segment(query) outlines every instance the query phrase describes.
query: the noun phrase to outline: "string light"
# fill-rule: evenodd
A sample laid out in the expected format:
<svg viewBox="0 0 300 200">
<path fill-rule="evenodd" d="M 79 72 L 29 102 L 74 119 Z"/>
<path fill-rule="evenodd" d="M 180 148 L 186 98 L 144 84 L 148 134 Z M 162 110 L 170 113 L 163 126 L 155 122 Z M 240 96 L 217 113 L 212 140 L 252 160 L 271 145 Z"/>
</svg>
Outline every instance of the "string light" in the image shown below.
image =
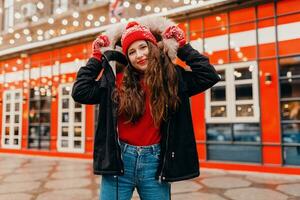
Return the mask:
<svg viewBox="0 0 300 200">
<path fill-rule="evenodd" d="M 9 33 L 13 33 L 14 31 L 15 30 L 11 27 L 9 27 L 8 30 Z"/>
<path fill-rule="evenodd" d="M 53 24 L 54 23 L 54 19 L 50 17 L 48 20 L 49 25 L 50 24 Z"/>
<path fill-rule="evenodd" d="M 21 37 L 19 33 L 15 33 L 14 37 L 17 39 L 21 39 L 19 38 Z"/>
<path fill-rule="evenodd" d="M 68 20 L 67 19 L 63 19 L 62 22 L 62 24 L 66 26 L 68 24 Z"/>
<path fill-rule="evenodd" d="M 40 41 L 43 40 L 43 36 L 39 35 L 41 36 L 39 36 L 36 38 Z"/>
<path fill-rule="evenodd" d="M 106 19 L 105 16 L 100 16 L 99 18 L 100 22 L 105 22 Z"/>
<path fill-rule="evenodd" d="M 33 22 L 38 22 L 39 18 L 35 15 L 33 15 L 32 18 L 31 18 Z"/>
<path fill-rule="evenodd" d="M 73 12 L 72 16 L 75 18 L 78 18 L 79 17 L 79 13 L 77 12 Z"/>
<path fill-rule="evenodd" d="M 128 0 L 123 1 L 123 7 L 128 8 L 132 5 L 137 11 L 143 9 L 147 12 L 152 12 L 156 13 L 163 12 L 167 12 L 168 8 L 163 6 L 163 8 L 159 6 L 153 7 L 149 5 L 144 5 L 138 2 L 135 4 L 130 3 Z M 87 14 L 87 21 L 83 22 L 85 27 L 89 27 L 93 25 L 97 27 L 106 21 L 106 16 L 100 16 L 98 21 L 90 22 L 96 18 L 93 14 Z M 55 30 L 51 29 L 47 31 L 43 31 L 42 29 L 37 29 L 37 35 L 36 39 L 40 41 L 41 40 L 50 38 L 55 35 L 56 35 Z M 66 19 L 62 19 L 61 24 L 65 26 L 69 25 L 73 25 L 73 27 L 77 27 L 81 24 L 79 20 L 69 21 Z M 34 39 L 30 35 L 30 31 L 27 27 L 22 31 L 26 37 L 27 42 L 30 42 Z M 15 33 L 13 39 L 9 40 L 10 44 L 14 44 L 16 39 L 20 39 L 21 37 L 20 33 Z M 42 10 L 45 6 L 44 2 L 40 0 L 36 4 L 36 8 Z M 190 3 L 194 5 L 194 4 L 204 2 L 200 0 L 199 1 L 195 0 L 182 0 L 186 4 Z M 40 20 L 38 15 L 36 14 L 31 17 L 32 22 L 37 22 Z M 66 10 L 62 7 L 58 7 L 55 11 L 55 13 L 60 14 Z M 109 18 L 109 23 L 115 24 L 119 21 L 115 17 Z M 72 18 L 79 18 L 80 14 L 77 10 L 72 13 Z M 125 23 L 129 21 L 133 21 L 134 18 L 125 19 L 127 18 L 120 19 L 120 23 Z M 51 25 L 55 23 L 54 17 L 49 17 L 47 23 Z M 16 12 L 13 16 L 17 19 L 23 18 L 20 12 Z M 61 36 L 67 33 L 67 29 L 62 29 L 58 32 Z M 8 30 L 9 33 L 14 33 L 14 30 L 11 26 Z M 180 0 L 173 0 L 174 4 L 180 2 Z M 3 37 L 0 41 L 1 45 L 3 42 Z"/>
<path fill-rule="evenodd" d="M 155 7 L 154 10 L 155 13 L 159 13 L 160 12 L 160 8 L 159 7 Z"/>
<path fill-rule="evenodd" d="M 145 7 L 145 11 L 150 12 L 151 10 L 151 6 L 148 5 Z"/>
<path fill-rule="evenodd" d="M 32 41 L 32 37 L 31 36 L 27 36 L 26 39 L 29 43 L 30 42 Z"/>
<path fill-rule="evenodd" d="M 116 23 L 117 22 L 116 18 L 113 17 L 110 19 L 111 23 Z"/>
<path fill-rule="evenodd" d="M 42 35 L 43 34 L 43 30 L 39 29 L 38 28 L 37 33 L 38 35 Z"/>
<path fill-rule="evenodd" d="M 66 29 L 61 29 L 61 31 L 60 31 L 62 35 L 66 34 L 67 30 L 66 32 Z"/>
<path fill-rule="evenodd" d="M 128 1 L 124 1 L 126 2 L 123 2 L 123 6 L 126 8 L 127 8 L 131 5 L 130 4 Z"/>
<path fill-rule="evenodd" d="M 91 14 L 90 13 L 87 17 L 88 20 L 93 20 L 94 16 Z"/>
<path fill-rule="evenodd" d="M 72 26 L 78 27 L 79 25 L 79 21 L 75 20 L 74 20 L 72 24 L 74 25 Z"/>
<path fill-rule="evenodd" d="M 91 26 L 91 22 L 90 21 L 86 21 L 85 24 L 86 27 L 90 27 Z"/>
<path fill-rule="evenodd" d="M 99 25 L 100 27 L 100 22 L 99 21 L 95 21 L 94 24 L 94 26 L 98 27 Z"/>
<path fill-rule="evenodd" d="M 56 32 L 52 29 L 51 29 L 47 32 L 49 32 L 49 34 L 53 36 L 55 33 Z"/>
<path fill-rule="evenodd" d="M 37 8 L 41 10 L 44 8 L 44 5 L 40 0 L 37 4 Z"/>
<path fill-rule="evenodd" d="M 20 19 L 21 18 L 21 14 L 18 12 L 16 12 L 14 16 L 15 16 L 16 19 Z"/>
<path fill-rule="evenodd" d="M 142 6 L 140 3 L 137 3 L 135 6 L 136 9 L 139 10 L 143 7 Z"/>
<path fill-rule="evenodd" d="M 184 4 L 189 4 L 190 2 L 190 0 L 184 0 Z"/>
<path fill-rule="evenodd" d="M 27 35 L 30 33 L 29 28 L 28 30 L 27 28 L 23 30 L 23 32 L 26 36 Z"/>
<path fill-rule="evenodd" d="M 123 18 L 119 21 L 122 23 L 126 23 L 127 22 L 126 18 Z"/>
<path fill-rule="evenodd" d="M 14 44 L 15 42 L 15 40 L 14 39 L 10 39 L 9 42 L 10 44 Z"/>
</svg>

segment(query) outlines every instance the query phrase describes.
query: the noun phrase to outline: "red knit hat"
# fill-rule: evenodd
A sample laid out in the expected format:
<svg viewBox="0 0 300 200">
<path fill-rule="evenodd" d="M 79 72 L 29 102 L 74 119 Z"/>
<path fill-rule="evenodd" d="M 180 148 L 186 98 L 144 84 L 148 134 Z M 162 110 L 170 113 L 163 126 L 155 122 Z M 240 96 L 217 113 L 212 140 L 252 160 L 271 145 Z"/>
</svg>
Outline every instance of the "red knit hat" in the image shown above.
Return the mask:
<svg viewBox="0 0 300 200">
<path fill-rule="evenodd" d="M 138 40 L 146 40 L 151 42 L 156 45 L 157 45 L 157 42 L 154 36 L 151 32 L 149 28 L 138 23 L 134 21 L 135 22 L 129 22 L 126 27 L 126 29 L 123 33 L 121 39 L 123 53 L 126 55 L 129 47 L 132 43 Z"/>
</svg>

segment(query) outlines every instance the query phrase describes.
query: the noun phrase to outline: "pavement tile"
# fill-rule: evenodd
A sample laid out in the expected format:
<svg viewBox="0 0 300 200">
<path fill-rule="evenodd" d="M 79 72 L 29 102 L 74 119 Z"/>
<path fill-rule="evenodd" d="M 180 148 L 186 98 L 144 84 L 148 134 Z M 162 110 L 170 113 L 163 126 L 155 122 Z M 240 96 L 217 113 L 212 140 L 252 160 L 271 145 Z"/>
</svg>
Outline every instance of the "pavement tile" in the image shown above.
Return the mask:
<svg viewBox="0 0 300 200">
<path fill-rule="evenodd" d="M 5 182 L 18 182 L 31 181 L 35 181 L 45 179 L 48 175 L 48 173 L 35 173 L 31 174 L 25 173 L 27 174 L 15 174 L 9 175 L 5 178 L 2 180 Z"/>
<path fill-rule="evenodd" d="M 13 168 L 9 169 L 11 168 L 6 168 L 4 169 L 0 169 L 0 175 L 6 175 L 11 173 L 16 169 Z"/>
<path fill-rule="evenodd" d="M 1 183 L 0 186 L 0 194 L 14 193 L 23 192 L 29 192 L 31 191 L 39 188 L 41 184 L 40 182 L 34 181 L 36 182 L 32 182 L 12 183 Z"/>
<path fill-rule="evenodd" d="M 59 171 L 73 171 L 84 170 L 88 170 L 88 166 L 86 164 L 72 163 L 73 164 L 63 165 L 57 165 L 56 170 Z"/>
<path fill-rule="evenodd" d="M 226 199 L 216 194 L 203 193 L 199 192 L 193 192 L 195 193 L 179 194 L 173 195 L 172 193 L 172 200 L 226 200 Z"/>
<path fill-rule="evenodd" d="M 52 167 L 56 164 L 54 163 L 45 163 L 41 162 L 39 163 L 35 162 L 37 163 L 27 163 L 22 167 L 26 167 L 41 168 L 48 167 Z"/>
<path fill-rule="evenodd" d="M 178 182 L 175 182 L 171 184 L 171 192 L 173 193 L 177 193 L 194 192 L 199 190 L 203 187 L 201 185 L 195 182 L 191 181 L 182 181 Z"/>
<path fill-rule="evenodd" d="M 300 184 L 287 184 L 283 185 L 279 185 L 276 189 L 285 193 L 288 194 L 295 196 L 300 197 Z"/>
<path fill-rule="evenodd" d="M 74 188 L 78 188 L 85 187 L 91 184 L 91 180 L 86 178 L 73 178 L 75 179 L 70 179 L 56 180 L 52 180 L 48 181 L 45 185 L 45 188 L 52 189 L 63 189 Z"/>
<path fill-rule="evenodd" d="M 209 178 L 205 178 L 200 182 L 209 187 L 216 188 L 220 188 L 225 189 L 241 187 L 246 187 L 252 184 L 251 183 L 251 182 L 243 180 L 242 178 L 228 177 L 224 177 L 225 176 L 221 177 Z"/>
<path fill-rule="evenodd" d="M 57 190 L 43 193 L 38 195 L 39 196 L 35 199 L 38 200 L 90 200 L 92 197 L 92 191 L 88 189 L 66 189 L 64 190 Z"/>
<path fill-rule="evenodd" d="M 25 193 L 17 193 L 13 194 L 8 194 L 0 195 L 0 199 L 3 200 L 31 200 L 33 196 Z"/>
<path fill-rule="evenodd" d="M 75 170 L 77 171 L 73 170 L 75 171 L 64 171 L 54 172 L 51 176 L 51 178 L 57 179 L 74 178 L 86 177 L 86 176 L 90 175 L 90 172 L 86 170 Z"/>
<path fill-rule="evenodd" d="M 299 181 L 300 183 L 300 179 L 297 177 L 288 176 L 276 175 L 271 176 L 268 174 L 258 174 L 256 175 L 249 175 L 245 177 L 246 179 L 251 181 L 253 182 L 265 184 L 274 184 L 274 185 L 286 183 L 295 182 Z"/>
<path fill-rule="evenodd" d="M 15 155 L 4 155 L 0 154 L 0 200 L 92 200 L 98 200 L 99 192 L 99 186 L 101 183 L 101 176 L 92 175 L 92 161 L 88 160 L 57 158 L 37 156 Z M 201 169 L 201 176 L 191 180 L 172 183 L 172 200 L 269 200 L 300 200 L 300 176 L 290 175 L 286 175 L 238 171 L 230 171 L 211 169 Z M 134 192 L 132 200 L 139 200 L 137 192 Z"/>
<path fill-rule="evenodd" d="M 274 191 L 270 189 L 254 188 L 241 188 L 237 189 L 232 189 L 228 190 L 223 194 L 233 200 L 287 200 L 288 196 L 285 195 L 281 193 Z"/>
<path fill-rule="evenodd" d="M 49 171 L 53 170 L 53 166 L 48 166 L 38 167 L 34 166 L 36 167 L 25 167 L 19 168 L 14 171 L 14 173 L 34 173 L 47 172 L 51 172 Z"/>
<path fill-rule="evenodd" d="M 22 163 L 15 163 L 7 162 L 9 163 L 5 162 L 0 162 L 0 171 L 4 169 L 15 169 L 19 167 L 21 167 Z"/>
</svg>

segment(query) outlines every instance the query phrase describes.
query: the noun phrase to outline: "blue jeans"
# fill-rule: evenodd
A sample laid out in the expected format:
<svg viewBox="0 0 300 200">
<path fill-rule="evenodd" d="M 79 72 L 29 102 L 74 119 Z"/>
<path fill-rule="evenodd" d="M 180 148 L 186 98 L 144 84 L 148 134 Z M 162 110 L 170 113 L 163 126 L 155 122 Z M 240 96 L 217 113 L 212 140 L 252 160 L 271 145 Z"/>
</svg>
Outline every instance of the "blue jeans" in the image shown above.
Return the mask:
<svg viewBox="0 0 300 200">
<path fill-rule="evenodd" d="M 124 175 L 120 176 L 106 175 L 102 175 L 102 181 L 100 191 L 100 200 L 130 200 L 132 196 L 134 189 L 136 188 L 141 200 L 170 200 L 170 184 L 165 182 L 160 183 L 159 181 L 155 179 L 155 175 L 159 163 L 160 145 L 158 144 L 147 146 L 135 146 L 131 145 L 121 142 L 121 146 L 122 154 L 124 165 Z"/>
</svg>

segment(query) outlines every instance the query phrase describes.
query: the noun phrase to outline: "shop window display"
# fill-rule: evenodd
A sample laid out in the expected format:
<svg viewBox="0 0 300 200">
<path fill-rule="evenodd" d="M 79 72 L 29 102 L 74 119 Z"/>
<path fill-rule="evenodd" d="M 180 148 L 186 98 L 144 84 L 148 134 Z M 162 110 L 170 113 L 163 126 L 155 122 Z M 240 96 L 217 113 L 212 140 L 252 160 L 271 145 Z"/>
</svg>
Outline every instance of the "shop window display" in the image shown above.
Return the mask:
<svg viewBox="0 0 300 200">
<path fill-rule="evenodd" d="M 281 108 L 281 126 L 283 146 L 283 151 L 284 163 L 294 165 L 300 165 L 300 76 L 300 56 L 293 57 L 285 58 L 280 59 L 280 80 Z"/>
<path fill-rule="evenodd" d="M 49 149 L 50 145 L 50 125 L 51 107 L 50 109 L 51 101 L 51 88 L 39 87 L 35 87 L 30 89 L 29 115 L 29 129 L 28 148 L 33 149 Z"/>
<path fill-rule="evenodd" d="M 1 142 L 3 148 L 8 148 L 17 149 L 21 148 L 21 139 L 22 135 L 21 133 L 22 121 L 21 116 L 22 118 L 22 107 L 19 105 L 22 105 L 22 97 L 21 99 L 22 90 L 20 89 L 17 89 L 13 90 L 8 90 L 4 91 L 3 96 L 3 115 L 4 123 L 2 123 L 2 138 Z"/>
<path fill-rule="evenodd" d="M 58 125 L 59 123 L 58 132 L 58 150 L 62 152 L 67 152 L 84 153 L 84 141 L 85 135 L 84 126 L 85 122 L 84 117 L 84 106 L 78 103 L 74 102 L 71 96 L 71 92 L 72 84 L 62 84 L 59 88 L 59 118 Z"/>
<path fill-rule="evenodd" d="M 259 117 L 257 66 L 255 62 L 249 62 L 245 63 L 240 63 L 215 66 L 222 80 L 206 92 L 206 126 L 208 146 L 208 151 L 207 155 L 209 160 L 223 160 L 243 162 L 261 162 L 261 148 L 260 143 L 261 139 Z"/>
</svg>

